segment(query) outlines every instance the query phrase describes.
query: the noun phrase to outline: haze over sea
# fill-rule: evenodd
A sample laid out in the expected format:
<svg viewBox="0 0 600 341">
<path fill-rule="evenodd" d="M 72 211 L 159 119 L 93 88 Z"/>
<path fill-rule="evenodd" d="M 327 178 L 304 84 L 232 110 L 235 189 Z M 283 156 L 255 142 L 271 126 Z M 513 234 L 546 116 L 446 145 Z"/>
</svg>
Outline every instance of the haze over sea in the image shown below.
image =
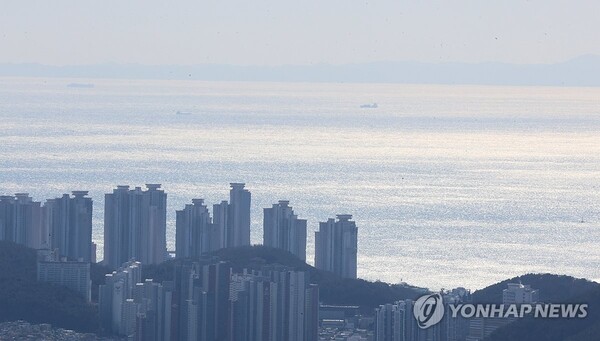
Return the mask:
<svg viewBox="0 0 600 341">
<path fill-rule="evenodd" d="M 119 80 L 84 80 L 95 88 L 66 87 L 82 79 L 0 78 L 0 195 L 27 191 L 39 202 L 75 190 L 89 190 L 94 202 L 94 240 L 98 245 L 98 258 L 102 259 L 104 195 L 120 184 L 142 187 L 146 183 L 161 183 L 168 194 L 168 250 L 175 249 L 175 212 L 194 198 L 204 198 L 209 205 L 228 198 L 228 182 L 245 182 L 252 193 L 252 243 L 262 243 L 262 208 L 287 198 L 299 216 L 308 219 L 308 261 L 313 262 L 314 234 L 319 222 L 341 213 L 353 214 L 359 228 L 359 278 L 403 282 L 435 289 L 462 286 L 474 289 L 527 272 L 548 272 L 600 280 L 600 88 L 506 87 L 369 84 L 337 84 Z M 379 109 L 360 109 L 360 104 L 378 102 Z M 176 115 L 177 110 L 191 115 Z"/>
</svg>

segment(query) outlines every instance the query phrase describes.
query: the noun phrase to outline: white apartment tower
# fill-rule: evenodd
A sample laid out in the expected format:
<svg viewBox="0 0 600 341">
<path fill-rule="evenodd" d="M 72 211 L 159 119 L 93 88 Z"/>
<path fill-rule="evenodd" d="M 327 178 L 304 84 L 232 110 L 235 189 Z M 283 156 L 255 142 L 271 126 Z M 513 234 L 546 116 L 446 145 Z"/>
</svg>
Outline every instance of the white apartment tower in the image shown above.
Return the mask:
<svg viewBox="0 0 600 341">
<path fill-rule="evenodd" d="M 503 290 L 503 304 L 527 304 L 536 303 L 539 298 L 539 290 L 532 289 L 530 285 L 524 285 L 521 283 L 507 283 L 508 288 Z"/>
</svg>

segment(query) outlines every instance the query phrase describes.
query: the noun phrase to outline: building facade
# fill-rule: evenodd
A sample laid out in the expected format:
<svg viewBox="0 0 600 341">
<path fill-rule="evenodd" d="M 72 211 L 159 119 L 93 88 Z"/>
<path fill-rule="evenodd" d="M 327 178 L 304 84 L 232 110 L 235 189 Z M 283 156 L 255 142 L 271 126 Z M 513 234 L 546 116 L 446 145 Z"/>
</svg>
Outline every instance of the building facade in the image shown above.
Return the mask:
<svg viewBox="0 0 600 341">
<path fill-rule="evenodd" d="M 135 330 L 135 315 L 131 317 L 131 304 L 127 303 L 128 298 L 133 300 L 134 289 L 137 283 L 140 283 L 142 278 L 142 270 L 141 263 L 136 261 L 131 261 L 123 264 L 117 271 L 105 275 L 105 284 L 99 286 L 99 297 L 98 308 L 101 325 L 105 329 L 121 335 L 131 335 L 133 330 Z"/>
<path fill-rule="evenodd" d="M 18 193 L 13 196 L 0 196 L 0 240 L 5 240 L 20 244 L 34 249 L 49 248 L 48 232 L 43 223 L 43 215 L 40 202 L 36 202 L 26 193 Z"/>
<path fill-rule="evenodd" d="M 381 305 L 375 312 L 374 329 L 374 341 L 463 341 L 466 339 L 468 331 L 468 324 L 466 319 L 460 316 L 455 317 L 451 317 L 449 304 L 454 304 L 460 302 L 466 296 L 460 296 L 454 291 L 444 295 L 445 314 L 440 322 L 425 329 L 421 329 L 418 324 L 413 312 L 415 301 L 409 299 L 390 304 Z"/>
<path fill-rule="evenodd" d="M 221 248 L 221 232 L 218 225 L 213 223 L 207 207 L 204 203 L 203 199 L 193 199 L 191 204 L 186 205 L 184 209 L 176 212 L 176 256 L 182 258 L 197 258 L 205 253 L 215 251 Z"/>
<path fill-rule="evenodd" d="M 144 341 L 169 341 L 173 339 L 172 335 L 173 319 L 172 309 L 174 294 L 174 286 L 172 281 L 165 281 L 162 283 L 154 283 L 152 279 L 147 279 L 143 282 L 137 283 L 134 289 L 133 296 L 133 302 L 136 308 L 135 323 L 135 340 Z"/>
<path fill-rule="evenodd" d="M 122 263 L 134 259 L 145 264 L 160 264 L 167 258 L 166 243 L 166 204 L 167 196 L 165 192 L 159 189 L 161 184 L 146 184 L 147 190 L 143 191 L 139 186 L 130 191 L 129 186 L 119 186 L 111 193 L 105 195 L 104 243 L 104 263 L 114 269 L 119 267 Z"/>
<path fill-rule="evenodd" d="M 223 247 L 235 247 L 247 245 L 250 245 L 250 218 L 251 194 L 245 187 L 245 183 L 231 183 L 229 210 L 229 216 L 226 235 L 228 239 L 223 241 Z"/>
<path fill-rule="evenodd" d="M 530 285 L 524 285 L 521 283 L 508 283 L 507 288 L 503 290 L 503 304 L 527 304 L 536 303 L 539 298 L 539 291 L 535 289 L 532 289 Z"/>
<path fill-rule="evenodd" d="M 244 270 L 243 274 L 233 274 L 231 278 L 230 298 L 231 302 L 231 340 L 248 341 L 278 340 L 301 341 L 313 341 L 318 333 L 318 287 L 310 284 L 306 273 L 287 270 L 281 267 L 270 267 L 259 271 Z"/>
<path fill-rule="evenodd" d="M 230 291 L 231 266 L 226 262 L 219 262 L 212 264 L 204 265 L 194 264 L 183 266 L 179 276 L 180 282 L 175 284 L 179 294 L 179 340 L 205 341 L 212 340 L 228 340 L 230 331 L 229 327 L 230 323 L 229 297 Z"/>
<path fill-rule="evenodd" d="M 91 300 L 91 290 L 90 267 L 90 262 L 56 261 L 39 261 L 37 264 L 37 279 L 38 281 L 51 283 L 57 285 L 64 286 L 76 292 L 89 303 Z"/>
<path fill-rule="evenodd" d="M 304 219 L 298 219 L 288 201 L 280 200 L 277 204 L 273 204 L 272 208 L 264 208 L 263 233 L 263 244 L 266 246 L 285 250 L 295 255 L 302 260 L 306 261 L 306 251 L 307 221 Z"/>
<path fill-rule="evenodd" d="M 92 245 L 92 225 L 93 203 L 91 198 L 87 197 L 88 191 L 72 191 L 73 197 L 66 194 L 59 198 L 52 199 L 48 199 L 44 205 L 44 221 L 49 232 L 50 246 L 51 249 L 58 249 L 60 257 L 66 257 L 70 260 L 77 260 L 86 262 L 90 262 L 92 258 L 96 258 L 92 254 L 93 250 Z"/>
<path fill-rule="evenodd" d="M 229 228 L 230 222 L 230 206 L 227 200 L 223 200 L 221 203 L 213 205 L 213 223 L 215 227 L 219 232 L 220 246 L 222 248 L 229 247 L 227 246 L 233 239 L 233 235 L 232 230 L 233 229 Z"/>
<path fill-rule="evenodd" d="M 99 300 L 98 307 L 101 324 L 104 329 L 118 335 L 124 336 L 131 340 L 150 341 L 165 341 L 178 340 L 174 331 L 175 323 L 173 311 L 175 294 L 174 282 L 168 280 L 161 283 L 156 283 L 151 279 L 142 280 L 141 263 L 134 261 L 126 262 L 119 270 L 105 276 L 105 284 L 99 286 Z"/>
<path fill-rule="evenodd" d="M 320 222 L 319 227 L 319 231 L 315 231 L 315 267 L 322 270 L 330 271 L 343 278 L 357 278 L 357 252 L 358 230 L 354 221 L 351 221 L 352 215 L 347 214 L 337 215 L 337 221 L 331 218 L 326 222 Z"/>
</svg>

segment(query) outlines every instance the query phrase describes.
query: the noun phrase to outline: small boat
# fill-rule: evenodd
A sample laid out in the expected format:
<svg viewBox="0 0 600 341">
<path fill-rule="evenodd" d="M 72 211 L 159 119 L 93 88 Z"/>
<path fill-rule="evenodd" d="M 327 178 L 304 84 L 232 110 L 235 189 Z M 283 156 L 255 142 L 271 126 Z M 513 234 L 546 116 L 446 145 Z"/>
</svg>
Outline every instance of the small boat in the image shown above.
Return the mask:
<svg viewBox="0 0 600 341">
<path fill-rule="evenodd" d="M 193 114 L 190 112 L 186 112 L 178 111 L 177 110 L 176 115 L 189 115 Z"/>
<path fill-rule="evenodd" d="M 377 103 L 373 103 L 371 104 L 366 104 L 360 105 L 360 108 L 378 108 L 378 104 Z"/>
<path fill-rule="evenodd" d="M 66 86 L 68 87 L 73 88 L 94 88 L 95 85 L 91 83 L 70 83 Z"/>
</svg>

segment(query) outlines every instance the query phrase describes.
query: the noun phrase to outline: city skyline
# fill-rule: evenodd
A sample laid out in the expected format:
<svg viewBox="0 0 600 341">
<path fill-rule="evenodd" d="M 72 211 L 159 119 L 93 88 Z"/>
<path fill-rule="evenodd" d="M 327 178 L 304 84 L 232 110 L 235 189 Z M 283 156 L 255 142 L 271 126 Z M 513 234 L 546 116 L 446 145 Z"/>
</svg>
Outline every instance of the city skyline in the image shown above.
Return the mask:
<svg viewBox="0 0 600 341">
<path fill-rule="evenodd" d="M 150 204 L 153 200 L 160 206 L 147 212 L 155 217 L 147 221 L 158 220 L 158 230 L 166 235 L 166 230 L 161 227 L 166 224 L 166 192 L 158 191 L 164 195 L 163 199 L 143 199 L 145 194 L 149 194 L 160 188 L 162 184 L 147 184 L 147 191 L 143 191 L 140 186 L 132 189 L 127 185 L 119 185 L 110 193 L 105 194 L 105 206 L 103 226 L 103 236 L 105 240 L 105 254 L 114 254 L 115 260 L 105 258 L 100 261 L 116 268 L 131 258 L 115 255 L 125 253 L 134 254 L 137 242 L 132 242 L 129 238 L 140 233 L 126 232 L 135 226 L 135 220 L 129 222 L 132 216 L 140 218 L 138 213 L 119 213 L 123 210 L 130 210 Z M 180 257 L 199 257 L 207 253 L 223 248 L 250 245 L 250 242 L 227 246 L 222 238 L 236 230 L 232 221 L 233 211 L 228 201 L 213 205 L 213 211 L 217 214 L 212 218 L 204 199 L 192 199 L 192 204 L 186 204 L 183 210 L 176 210 L 176 238 L 182 248 L 173 250 Z M 263 208 L 263 234 L 262 245 L 286 250 L 306 262 L 307 232 L 307 219 L 299 219 L 289 205 L 289 200 L 280 200 L 270 208 Z M 35 229 L 39 233 L 52 230 L 53 215 L 43 213 L 61 201 L 70 200 L 76 203 L 83 200 L 87 203 L 85 216 L 87 229 L 89 238 L 83 240 L 85 243 L 89 239 L 89 250 L 96 250 L 91 236 L 92 216 L 92 198 L 85 197 L 89 191 L 73 191 L 73 199 L 66 194 L 59 198 L 46 200 L 45 206 L 38 207 L 40 217 Z M 243 226 L 236 229 L 247 230 L 241 234 L 249 238 L 250 224 L 250 193 L 245 187 L 245 183 L 231 183 L 230 201 L 241 201 L 245 209 L 237 211 Z M 0 196 L 1 202 L 23 202 L 29 205 L 41 205 L 26 193 L 18 193 L 13 196 Z M 52 234 L 48 232 L 48 243 L 34 245 L 39 249 L 61 249 L 56 242 L 52 243 Z M 106 242 L 115 238 L 113 234 L 120 230 L 127 242 L 119 247 L 113 242 Z M 152 248 L 142 256 L 157 262 L 160 257 Z M 14 228 L 14 231 L 32 230 L 32 227 Z M 75 260 L 83 257 L 75 258 L 70 254 L 64 254 L 59 255 Z M 92 256 L 82 258 L 89 262 Z M 338 217 L 345 217 L 349 215 L 338 215 Z M 66 221 L 58 220 L 64 225 Z M 165 254 L 163 260 L 169 259 Z M 4 224 L 0 230 L 4 232 Z M 157 245 L 163 245 L 159 240 Z M 141 261 L 136 256 L 134 260 Z M 25 242 L 17 242 L 25 245 Z"/>
<path fill-rule="evenodd" d="M 0 21 L 0 338 L 88 341 L 585 341 L 600 339 L 600 198 L 600 0 L 412 1 L 274 1 L 52 0 L 22 0 L 3 3 Z"/>
<path fill-rule="evenodd" d="M 319 286 L 311 283 L 304 271 L 292 271 L 281 265 L 263 265 L 262 270 L 233 271 L 231 266 L 215 257 L 211 259 L 201 253 L 176 266 L 173 281 L 154 282 L 152 278 L 142 279 L 142 263 L 132 260 L 124 263 L 105 276 L 105 283 L 99 286 L 99 317 L 104 329 L 117 335 L 134 337 L 141 340 L 240 340 L 255 341 L 268 340 L 315 341 L 320 333 L 330 333 L 326 327 L 331 322 L 319 316 L 321 309 L 326 309 L 319 300 Z M 423 328 L 411 314 L 417 305 L 412 298 L 382 305 L 374 310 L 373 335 L 375 341 L 402 340 L 413 341 L 433 338 L 449 341 L 476 341 L 491 334 L 495 330 L 509 325 L 516 319 L 498 318 L 484 319 L 477 317 L 471 319 L 446 317 L 430 328 Z M 315 267 L 332 273 L 342 279 L 356 279 L 357 227 L 350 214 L 339 214 L 325 222 L 320 222 L 316 237 Z M 37 280 L 69 287 L 90 302 L 91 296 L 90 263 L 58 260 L 59 252 L 53 255 L 42 252 L 38 255 L 37 270 Z M 124 209 L 150 207 L 146 214 L 160 211 L 164 221 L 167 212 L 158 208 L 165 207 L 166 193 L 159 191 L 161 184 L 147 184 L 147 191 L 122 185 L 107 195 L 106 205 L 119 204 L 120 216 Z M 286 232 L 297 218 L 287 200 L 281 200 L 264 210 L 265 239 L 276 240 L 274 231 Z M 208 210 L 202 199 L 192 199 L 192 204 L 177 212 L 178 219 L 185 219 L 185 224 L 176 224 L 184 229 L 213 227 Z M 539 291 L 519 282 L 510 284 L 502 292 L 503 304 L 530 304 L 538 302 Z M 58 211 L 55 204 L 67 207 L 72 200 L 76 211 L 91 219 L 92 198 L 85 198 L 87 191 L 73 191 L 73 198 L 66 194 L 57 199 L 49 199 L 50 209 Z M 231 183 L 231 198 L 233 202 L 241 200 L 246 210 L 235 212 L 243 218 L 250 212 L 250 194 L 243 183 Z M 449 303 L 467 302 L 470 292 L 461 287 L 450 291 L 440 290 L 447 310 Z M 23 192 L 14 197 L 2 196 L 3 201 L 30 205 L 33 199 Z M 188 220 L 190 217 L 200 218 L 200 225 Z M 201 266 L 194 261 L 208 261 L 213 263 Z M 354 333 L 364 333 L 353 327 L 345 326 Z M 209 229 L 216 237 L 221 235 L 218 230 Z M 284 244 L 274 245 L 280 249 L 290 249 Z M 123 200 L 112 198 L 119 191 Z M 158 207 L 152 208 L 152 199 L 143 195 L 153 198 Z M 292 235 L 306 238 L 306 233 L 301 233 Z M 227 209 L 229 218 L 235 211 Z M 140 213 L 128 214 L 139 218 Z M 306 228 L 304 219 L 300 227 Z M 76 221 L 77 216 L 67 215 Z M 226 223 L 225 228 L 235 225 Z M 161 221 L 155 214 L 153 219 Z"/>
</svg>

